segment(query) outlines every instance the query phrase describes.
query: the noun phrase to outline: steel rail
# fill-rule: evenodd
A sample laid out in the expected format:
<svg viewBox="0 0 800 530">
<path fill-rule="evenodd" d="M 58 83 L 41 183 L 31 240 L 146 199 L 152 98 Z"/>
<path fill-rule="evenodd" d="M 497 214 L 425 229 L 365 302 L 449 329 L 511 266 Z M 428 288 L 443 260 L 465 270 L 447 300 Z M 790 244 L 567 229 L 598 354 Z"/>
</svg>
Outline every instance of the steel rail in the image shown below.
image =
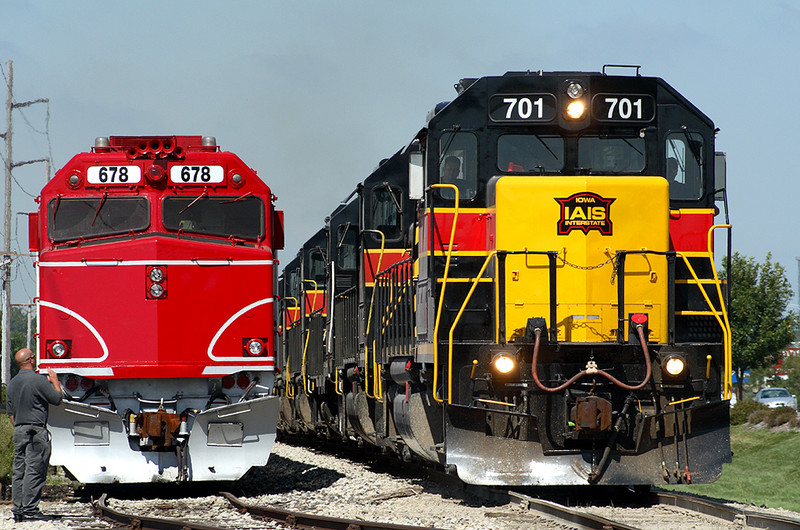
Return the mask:
<svg viewBox="0 0 800 530">
<path fill-rule="evenodd" d="M 567 523 L 581 529 L 598 530 L 638 530 L 637 527 L 631 526 L 596 515 L 576 510 L 555 502 L 539 499 L 516 492 L 508 491 L 509 501 L 515 503 L 521 507 L 543 514 L 550 517 Z"/>
<path fill-rule="evenodd" d="M 148 517 L 123 513 L 108 506 L 106 502 L 107 494 L 104 493 L 98 500 L 93 503 L 95 517 L 106 519 L 129 527 L 138 530 L 225 530 L 221 527 L 211 526 L 190 522 L 185 520 Z"/>
<path fill-rule="evenodd" d="M 220 492 L 232 505 L 242 513 L 247 513 L 253 516 L 267 519 L 284 524 L 294 529 L 343 530 L 431 530 L 431 527 L 423 527 L 354 520 L 294 512 L 267 506 L 259 506 L 247 504 L 243 502 L 231 493 Z"/>
<path fill-rule="evenodd" d="M 654 491 L 649 494 L 655 504 L 670 505 L 729 521 L 739 520 L 747 527 L 777 530 L 800 529 L 800 519 L 785 516 L 754 511 L 731 506 L 718 502 L 683 494 L 670 492 Z"/>
</svg>

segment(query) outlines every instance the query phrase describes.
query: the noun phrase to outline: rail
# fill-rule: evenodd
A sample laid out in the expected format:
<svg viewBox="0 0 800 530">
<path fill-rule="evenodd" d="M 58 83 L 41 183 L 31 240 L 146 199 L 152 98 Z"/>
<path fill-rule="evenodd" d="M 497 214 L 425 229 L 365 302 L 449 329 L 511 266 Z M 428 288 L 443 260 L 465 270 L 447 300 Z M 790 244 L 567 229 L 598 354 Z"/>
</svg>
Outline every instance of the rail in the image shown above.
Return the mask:
<svg viewBox="0 0 800 530">
<path fill-rule="evenodd" d="M 129 514 L 113 509 L 107 505 L 107 494 L 104 493 L 93 505 L 95 517 L 112 521 L 119 524 L 125 525 L 129 528 L 141 530 L 222 530 L 222 527 L 205 525 L 191 522 L 179 519 L 174 519 L 150 517 L 144 517 L 140 515 Z"/>
<path fill-rule="evenodd" d="M 689 495 L 662 491 L 655 491 L 648 494 L 651 501 L 655 504 L 675 506 L 732 522 L 739 521 L 745 528 L 765 528 L 773 530 L 779 530 L 800 529 L 800 519 L 780 515 L 754 511 L 736 507 L 706 499 Z"/>
<path fill-rule="evenodd" d="M 281 523 L 291 528 L 306 529 L 335 530 L 421 530 L 431 528 L 365 521 L 360 519 L 345 519 L 306 513 L 295 512 L 267 506 L 258 506 L 246 504 L 230 493 L 222 492 L 220 494 L 242 513 L 248 513 L 252 516 L 267 519 Z"/>
</svg>

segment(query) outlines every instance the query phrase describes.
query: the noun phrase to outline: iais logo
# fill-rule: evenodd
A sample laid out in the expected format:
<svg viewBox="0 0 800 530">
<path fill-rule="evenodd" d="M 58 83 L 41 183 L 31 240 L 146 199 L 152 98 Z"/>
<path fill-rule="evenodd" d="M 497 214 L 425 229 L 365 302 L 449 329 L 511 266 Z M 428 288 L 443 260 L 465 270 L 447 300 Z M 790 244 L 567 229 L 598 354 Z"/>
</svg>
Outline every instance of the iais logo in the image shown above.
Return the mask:
<svg viewBox="0 0 800 530">
<path fill-rule="evenodd" d="M 590 230 L 597 230 L 603 235 L 612 235 L 612 223 L 610 219 L 610 205 L 617 199 L 613 198 L 607 199 L 594 193 L 586 192 L 580 192 L 565 198 L 555 198 L 561 207 L 561 215 L 557 227 L 557 235 L 566 235 L 576 229 L 582 230 L 586 235 Z"/>
</svg>

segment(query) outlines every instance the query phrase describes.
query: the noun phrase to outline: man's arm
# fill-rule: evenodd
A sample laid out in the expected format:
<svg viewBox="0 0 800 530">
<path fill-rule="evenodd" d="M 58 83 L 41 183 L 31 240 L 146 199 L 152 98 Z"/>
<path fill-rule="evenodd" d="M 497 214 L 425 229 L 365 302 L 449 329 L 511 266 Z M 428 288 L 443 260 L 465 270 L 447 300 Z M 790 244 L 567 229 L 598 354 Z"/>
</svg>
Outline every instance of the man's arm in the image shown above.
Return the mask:
<svg viewBox="0 0 800 530">
<path fill-rule="evenodd" d="M 47 378 L 48 380 L 59 395 L 59 399 L 58 404 L 61 401 L 62 389 L 56 373 L 52 368 L 48 369 Z"/>
</svg>

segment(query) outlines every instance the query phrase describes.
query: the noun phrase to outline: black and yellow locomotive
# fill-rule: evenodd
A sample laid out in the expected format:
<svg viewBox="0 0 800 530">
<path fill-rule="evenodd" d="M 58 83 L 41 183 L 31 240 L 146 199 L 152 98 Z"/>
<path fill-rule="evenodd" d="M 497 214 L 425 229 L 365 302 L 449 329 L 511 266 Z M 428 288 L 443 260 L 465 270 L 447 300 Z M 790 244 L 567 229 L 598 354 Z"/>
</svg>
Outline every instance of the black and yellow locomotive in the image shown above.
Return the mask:
<svg viewBox="0 0 800 530">
<path fill-rule="evenodd" d="M 281 365 L 281 429 L 358 441 L 407 458 L 421 458 L 447 467 L 468 483 L 516 485 L 647 484 L 714 481 L 729 458 L 730 334 L 724 288 L 715 270 L 714 237 L 719 232 L 730 241 L 728 221 L 714 223 L 725 193 L 724 156 L 714 152 L 715 130 L 712 121 L 662 79 L 638 75 L 610 75 L 604 72 L 519 72 L 459 81 L 455 100 L 437 105 L 410 144 L 380 164 L 326 220 L 326 226 L 307 242 L 282 275 L 283 341 Z"/>
</svg>

